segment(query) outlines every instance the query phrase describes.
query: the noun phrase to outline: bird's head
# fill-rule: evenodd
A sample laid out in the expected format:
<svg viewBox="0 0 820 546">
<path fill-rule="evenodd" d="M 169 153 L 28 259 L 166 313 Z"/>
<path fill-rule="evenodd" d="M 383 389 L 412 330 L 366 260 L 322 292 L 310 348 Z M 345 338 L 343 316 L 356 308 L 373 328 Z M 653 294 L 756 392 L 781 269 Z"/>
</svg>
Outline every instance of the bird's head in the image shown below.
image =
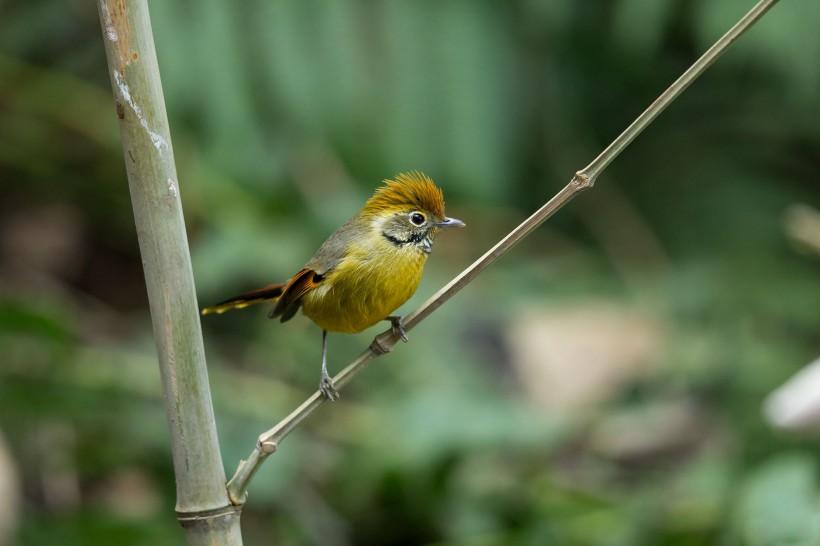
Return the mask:
<svg viewBox="0 0 820 546">
<path fill-rule="evenodd" d="M 384 186 L 380 187 L 368 201 L 361 213 L 366 217 L 374 228 L 379 231 L 383 237 L 396 246 L 415 245 L 426 253 L 431 251 L 433 238 L 443 229 L 451 227 L 465 227 L 464 223 L 459 220 L 445 216 L 443 194 L 428 176 L 417 171 L 399 174 L 394 180 L 386 180 Z"/>
</svg>

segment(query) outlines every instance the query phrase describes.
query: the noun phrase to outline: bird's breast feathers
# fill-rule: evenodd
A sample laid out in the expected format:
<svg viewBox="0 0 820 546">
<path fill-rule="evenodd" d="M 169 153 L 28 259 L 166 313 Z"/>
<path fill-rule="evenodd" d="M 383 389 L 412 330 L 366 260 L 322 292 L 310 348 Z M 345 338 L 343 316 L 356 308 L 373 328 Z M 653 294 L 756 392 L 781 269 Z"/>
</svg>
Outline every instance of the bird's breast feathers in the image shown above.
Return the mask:
<svg viewBox="0 0 820 546">
<path fill-rule="evenodd" d="M 352 247 L 332 270 L 327 271 L 321 284 L 303 296 L 302 301 L 303 312 L 321 327 L 330 331 L 354 333 L 359 332 L 384 319 L 411 297 L 419 284 L 428 254 L 412 244 L 398 248 L 385 241 L 376 245 L 371 247 Z"/>
</svg>

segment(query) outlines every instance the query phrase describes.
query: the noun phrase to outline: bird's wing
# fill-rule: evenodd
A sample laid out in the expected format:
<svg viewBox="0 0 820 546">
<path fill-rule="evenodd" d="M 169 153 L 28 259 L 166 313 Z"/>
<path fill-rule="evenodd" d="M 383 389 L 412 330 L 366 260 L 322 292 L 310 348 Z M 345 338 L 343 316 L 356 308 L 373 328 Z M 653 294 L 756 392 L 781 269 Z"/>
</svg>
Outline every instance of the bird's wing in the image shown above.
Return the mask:
<svg viewBox="0 0 820 546">
<path fill-rule="evenodd" d="M 298 310 L 301 303 L 301 297 L 307 292 L 320 285 L 323 280 L 323 276 L 319 274 L 313 269 L 305 268 L 295 275 L 285 286 L 280 297 L 273 309 L 267 314 L 271 318 L 281 317 L 283 323 L 293 317 Z"/>
<path fill-rule="evenodd" d="M 335 268 L 347 256 L 351 242 L 362 236 L 362 228 L 355 217 L 347 221 L 332 234 L 327 239 L 320 247 L 312 258 L 304 267 L 308 269 L 312 269 L 320 275 L 325 275 Z"/>
<path fill-rule="evenodd" d="M 356 235 L 358 229 L 355 216 L 338 228 L 321 246 L 313 257 L 300 272 L 295 275 L 285 286 L 281 295 L 275 306 L 269 313 L 270 318 L 281 317 L 281 321 L 285 322 L 294 316 L 301 304 L 300 300 L 304 294 L 320 285 L 324 280 L 345 258 L 349 249 L 348 241 Z"/>
</svg>

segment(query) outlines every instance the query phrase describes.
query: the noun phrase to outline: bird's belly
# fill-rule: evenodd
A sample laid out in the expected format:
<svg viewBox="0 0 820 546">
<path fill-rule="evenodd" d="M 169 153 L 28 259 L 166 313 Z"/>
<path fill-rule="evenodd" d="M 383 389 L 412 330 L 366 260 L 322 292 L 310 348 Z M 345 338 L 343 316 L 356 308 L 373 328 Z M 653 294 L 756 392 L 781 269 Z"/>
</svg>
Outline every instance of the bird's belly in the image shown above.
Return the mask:
<svg viewBox="0 0 820 546">
<path fill-rule="evenodd" d="M 367 258 L 349 258 L 340 263 L 334 271 L 328 274 L 320 286 L 305 294 L 302 299 L 302 312 L 323 329 L 334 332 L 357 333 L 383 320 L 412 296 L 418 286 L 427 255 L 419 252 L 406 252 L 385 259 Z"/>
</svg>

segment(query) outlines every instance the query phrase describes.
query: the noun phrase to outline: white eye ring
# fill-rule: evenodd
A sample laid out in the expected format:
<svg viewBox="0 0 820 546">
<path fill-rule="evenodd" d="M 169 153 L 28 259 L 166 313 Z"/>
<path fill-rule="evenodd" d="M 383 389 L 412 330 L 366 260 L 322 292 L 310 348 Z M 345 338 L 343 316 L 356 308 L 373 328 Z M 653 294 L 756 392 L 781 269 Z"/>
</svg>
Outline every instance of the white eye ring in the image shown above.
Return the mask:
<svg viewBox="0 0 820 546">
<path fill-rule="evenodd" d="M 419 212 L 411 212 L 408 217 L 411 223 L 416 226 L 422 226 L 426 220 L 425 215 Z"/>
</svg>

